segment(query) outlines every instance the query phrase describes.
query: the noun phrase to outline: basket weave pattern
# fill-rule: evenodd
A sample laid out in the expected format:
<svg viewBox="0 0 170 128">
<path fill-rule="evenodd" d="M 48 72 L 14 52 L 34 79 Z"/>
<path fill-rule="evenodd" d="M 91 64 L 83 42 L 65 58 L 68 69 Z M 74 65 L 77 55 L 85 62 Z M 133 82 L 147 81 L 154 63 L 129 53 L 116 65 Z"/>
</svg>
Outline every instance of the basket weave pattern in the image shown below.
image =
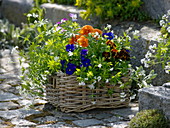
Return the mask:
<svg viewBox="0 0 170 128">
<path fill-rule="evenodd" d="M 128 89 L 126 90 L 122 90 L 117 86 L 107 86 L 107 88 L 102 87 L 98 87 L 95 89 L 91 89 L 86 86 L 79 86 L 75 76 L 71 75 L 67 75 L 64 73 L 57 73 L 57 74 L 50 77 L 50 81 L 49 83 L 46 87 L 46 91 L 47 101 L 52 104 L 61 109 L 61 111 L 66 112 L 81 112 L 92 109 L 97 108 L 112 108 L 127 107 L 129 103 L 129 98 Z M 108 92 L 108 88 L 110 88 L 114 90 L 113 94 L 109 95 Z M 127 94 L 122 98 L 120 95 L 121 92 L 125 92 Z"/>
</svg>

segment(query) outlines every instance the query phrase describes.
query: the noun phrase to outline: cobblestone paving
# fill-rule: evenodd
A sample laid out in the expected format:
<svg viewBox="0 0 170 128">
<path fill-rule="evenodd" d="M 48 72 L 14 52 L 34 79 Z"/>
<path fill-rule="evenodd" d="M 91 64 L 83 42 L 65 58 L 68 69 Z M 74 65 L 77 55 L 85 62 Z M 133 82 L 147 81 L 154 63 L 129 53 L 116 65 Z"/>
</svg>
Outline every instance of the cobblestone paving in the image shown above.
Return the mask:
<svg viewBox="0 0 170 128">
<path fill-rule="evenodd" d="M 133 116 L 138 112 L 138 104 L 134 103 L 130 103 L 129 108 L 111 109 L 96 109 L 88 111 L 81 113 L 64 113 L 56 109 L 51 108 L 45 100 L 41 99 L 35 99 L 34 102 L 31 99 L 31 98 L 20 96 L 18 88 L 21 82 L 18 76 L 22 74 L 20 69 L 21 67 L 19 64 L 19 56 L 16 50 L 12 53 L 8 50 L 0 50 L 0 128 L 26 128 L 24 127 L 33 128 L 80 128 L 78 127 L 87 128 L 128 128 L 128 123 Z M 33 102 L 34 107 L 27 108 L 27 106 Z"/>
</svg>

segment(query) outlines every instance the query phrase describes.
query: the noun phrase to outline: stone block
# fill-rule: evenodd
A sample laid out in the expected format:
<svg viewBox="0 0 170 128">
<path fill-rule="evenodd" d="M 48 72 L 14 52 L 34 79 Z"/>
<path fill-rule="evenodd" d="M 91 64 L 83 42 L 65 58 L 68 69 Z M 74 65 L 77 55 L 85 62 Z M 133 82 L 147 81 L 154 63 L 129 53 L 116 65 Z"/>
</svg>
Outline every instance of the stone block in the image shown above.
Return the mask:
<svg viewBox="0 0 170 128">
<path fill-rule="evenodd" d="M 155 87 L 143 88 L 139 90 L 139 110 L 142 111 L 140 110 L 153 109 L 158 109 L 162 111 L 163 111 L 163 112 L 168 119 L 170 120 L 170 88 L 165 87 L 161 86 L 159 86 Z"/>
<path fill-rule="evenodd" d="M 54 23 L 59 22 L 62 20 L 60 19 L 67 18 L 69 19 L 69 14 L 72 13 L 77 14 L 78 18 L 77 16 L 78 21 L 77 22 L 81 25 L 85 25 L 89 24 L 90 25 L 97 26 L 99 23 L 100 22 L 98 18 L 96 16 L 96 18 L 94 17 L 90 19 L 92 20 L 83 20 L 80 16 L 80 12 L 81 12 L 86 10 L 78 9 L 78 8 L 74 6 L 64 5 L 54 4 L 47 3 L 43 4 L 40 6 L 46 10 L 45 17 L 47 19 L 51 20 L 53 24 Z"/>
<path fill-rule="evenodd" d="M 1 9 L 2 12 L 1 13 L 3 17 L 7 19 L 12 23 L 18 26 L 22 26 L 21 25 L 22 22 L 26 22 L 26 16 L 24 14 L 29 12 L 31 9 L 33 5 L 33 0 L 2 0 Z"/>
<path fill-rule="evenodd" d="M 154 19 L 158 19 L 170 9 L 170 0 L 141 0 L 144 2 L 143 9 L 145 11 Z"/>
</svg>

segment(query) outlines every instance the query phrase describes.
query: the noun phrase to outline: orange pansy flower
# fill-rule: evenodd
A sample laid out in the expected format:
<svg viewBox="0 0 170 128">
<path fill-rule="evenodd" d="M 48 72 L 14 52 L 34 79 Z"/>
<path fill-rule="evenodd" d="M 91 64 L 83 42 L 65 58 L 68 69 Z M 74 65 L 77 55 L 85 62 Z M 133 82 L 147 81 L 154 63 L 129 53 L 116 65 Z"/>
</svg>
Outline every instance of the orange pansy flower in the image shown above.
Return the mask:
<svg viewBox="0 0 170 128">
<path fill-rule="evenodd" d="M 88 35 L 88 34 L 93 32 L 94 28 L 93 27 L 89 25 L 84 25 L 86 26 L 83 26 L 79 32 L 81 35 Z"/>
<path fill-rule="evenodd" d="M 85 47 L 86 47 L 90 44 L 88 44 L 88 39 L 83 36 L 82 36 L 76 41 L 78 42 L 80 46 Z"/>
<path fill-rule="evenodd" d="M 80 37 L 80 35 L 74 35 L 76 36 L 71 36 L 73 37 L 69 39 L 69 44 L 76 44 L 77 41 Z"/>
<path fill-rule="evenodd" d="M 99 35 L 102 35 L 103 32 L 99 29 L 94 29 L 93 32 L 95 34 L 91 35 L 96 38 L 97 41 L 99 36 L 100 37 Z M 97 36 L 95 36 L 96 31 L 98 33 L 100 34 Z"/>
<path fill-rule="evenodd" d="M 93 33 L 98 32 L 101 36 L 103 32 L 99 29 L 95 29 L 94 28 Z"/>
</svg>

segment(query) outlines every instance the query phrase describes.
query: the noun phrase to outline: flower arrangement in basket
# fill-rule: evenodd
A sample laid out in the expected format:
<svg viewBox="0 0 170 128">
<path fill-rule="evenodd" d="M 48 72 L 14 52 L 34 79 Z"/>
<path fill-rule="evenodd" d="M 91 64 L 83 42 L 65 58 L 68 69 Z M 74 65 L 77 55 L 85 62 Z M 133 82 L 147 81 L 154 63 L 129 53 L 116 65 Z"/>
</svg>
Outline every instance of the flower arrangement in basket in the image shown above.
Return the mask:
<svg viewBox="0 0 170 128">
<path fill-rule="evenodd" d="M 27 60 L 29 65 L 27 69 L 23 68 L 23 72 L 26 77 L 27 81 L 22 85 L 22 89 L 32 94 L 37 94 L 42 95 L 45 89 L 46 98 L 49 102 L 59 107 L 62 111 L 69 112 L 73 111 L 77 112 L 81 112 L 87 110 L 95 108 L 115 108 L 128 106 L 129 100 L 129 92 L 130 84 L 129 75 L 131 67 L 130 62 L 130 57 L 129 53 L 130 49 L 130 45 L 129 36 L 125 34 L 123 36 L 119 36 L 114 35 L 110 25 L 107 25 L 104 31 L 95 28 L 89 25 L 86 25 L 82 27 L 77 23 L 75 21 L 77 16 L 71 13 L 72 21 L 65 18 L 60 21 L 54 25 L 49 24 L 46 20 L 39 21 L 34 25 L 34 29 L 38 33 L 33 40 L 29 42 L 28 52 L 21 52 L 21 54 Z M 26 72 L 24 71 L 29 70 Z"/>
</svg>

